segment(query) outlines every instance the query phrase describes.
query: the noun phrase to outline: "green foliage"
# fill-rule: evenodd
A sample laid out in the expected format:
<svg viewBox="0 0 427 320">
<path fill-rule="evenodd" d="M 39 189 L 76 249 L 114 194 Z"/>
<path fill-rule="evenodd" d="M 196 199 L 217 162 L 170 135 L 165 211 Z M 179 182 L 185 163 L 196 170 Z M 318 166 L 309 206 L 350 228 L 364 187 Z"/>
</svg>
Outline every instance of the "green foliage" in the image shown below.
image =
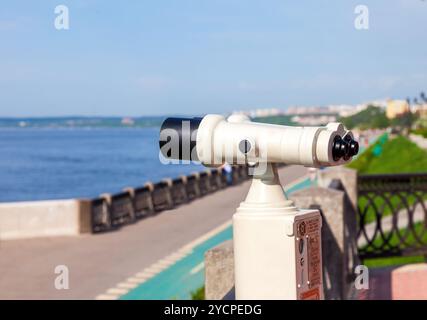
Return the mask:
<svg viewBox="0 0 427 320">
<path fill-rule="evenodd" d="M 419 128 L 415 130 L 412 131 L 412 133 L 423 136 L 425 138 L 427 138 L 427 127 L 422 127 L 424 128 Z"/>
<path fill-rule="evenodd" d="M 253 118 L 254 123 L 255 122 L 268 123 L 282 125 L 293 125 L 295 124 L 291 121 L 292 115 L 278 115 L 276 116 L 257 117 Z"/>
<path fill-rule="evenodd" d="M 367 149 L 358 158 L 347 166 L 354 169 L 363 174 L 388 173 L 398 173 L 421 172 L 427 172 L 427 151 L 418 147 L 418 146 L 402 136 L 399 136 L 395 138 L 384 142 L 378 141 Z M 378 154 L 378 145 L 381 146 L 382 151 Z"/>
<path fill-rule="evenodd" d="M 416 115 L 411 113 L 412 112 L 407 112 L 403 114 L 402 114 L 391 120 L 391 124 L 393 127 L 406 128 L 411 128 L 413 124 L 416 120 L 417 119 Z"/>
<path fill-rule="evenodd" d="M 361 129 L 384 128 L 386 128 L 391 124 L 385 114 L 384 110 L 380 108 L 375 106 L 369 105 L 367 108 L 352 116 L 339 118 L 338 121 L 343 123 L 347 128 L 351 129 L 357 127 Z"/>
<path fill-rule="evenodd" d="M 191 293 L 191 299 L 194 300 L 205 300 L 205 287 L 203 286 L 192 292 Z"/>
</svg>

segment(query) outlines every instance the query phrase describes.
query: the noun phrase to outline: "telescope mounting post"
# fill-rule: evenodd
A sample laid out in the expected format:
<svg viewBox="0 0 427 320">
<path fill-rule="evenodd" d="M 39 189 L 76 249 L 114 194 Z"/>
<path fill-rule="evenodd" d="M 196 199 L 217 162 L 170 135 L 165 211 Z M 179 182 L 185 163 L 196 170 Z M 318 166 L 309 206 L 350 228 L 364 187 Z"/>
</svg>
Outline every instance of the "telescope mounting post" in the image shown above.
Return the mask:
<svg viewBox="0 0 427 320">
<path fill-rule="evenodd" d="M 241 203 L 233 217 L 233 235 L 235 267 L 235 289 L 236 299 L 323 299 L 322 276 L 321 243 L 321 217 L 318 210 L 301 210 L 295 207 L 293 202 L 287 199 L 280 182 L 276 165 L 271 163 L 252 168 L 253 174 L 252 183 L 245 201 Z"/>
</svg>

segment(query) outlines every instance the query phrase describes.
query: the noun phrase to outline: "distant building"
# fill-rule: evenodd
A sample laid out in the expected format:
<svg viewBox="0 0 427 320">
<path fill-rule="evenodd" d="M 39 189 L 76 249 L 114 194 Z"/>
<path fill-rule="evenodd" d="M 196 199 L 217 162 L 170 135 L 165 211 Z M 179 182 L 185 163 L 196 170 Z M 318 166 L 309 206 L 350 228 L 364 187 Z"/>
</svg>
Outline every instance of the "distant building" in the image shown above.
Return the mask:
<svg viewBox="0 0 427 320">
<path fill-rule="evenodd" d="M 260 117 L 275 116 L 280 115 L 283 113 L 282 110 L 281 110 L 277 108 L 267 108 L 263 109 L 258 109 L 246 111 L 241 110 L 237 111 L 233 111 L 232 114 L 240 114 L 249 116 L 253 118 L 256 117 Z"/>
<path fill-rule="evenodd" d="M 346 104 L 341 104 L 322 106 L 288 106 L 285 110 L 277 108 L 268 108 L 233 111 L 233 114 L 243 114 L 252 117 L 264 117 L 282 115 L 286 115 L 295 116 L 293 121 L 304 125 L 314 125 L 318 123 L 329 122 L 333 119 L 338 117 L 346 117 L 351 116 L 366 109 L 370 105 L 386 109 L 389 99 L 379 99 L 354 105 Z"/>
<path fill-rule="evenodd" d="M 305 115 L 322 114 L 326 114 L 335 113 L 330 111 L 328 107 L 322 106 L 291 106 L 287 108 L 286 113 L 286 114 L 291 115 Z"/>
<path fill-rule="evenodd" d="M 406 100 L 389 100 L 387 101 L 386 114 L 387 118 L 392 119 L 393 119 L 400 115 L 410 111 L 409 105 L 408 104 Z"/>
<path fill-rule="evenodd" d="M 387 108 L 387 104 L 390 99 L 383 99 L 379 100 L 375 100 L 371 101 L 368 103 L 366 104 L 371 105 L 382 108 L 382 109 L 386 109 Z"/>
<path fill-rule="evenodd" d="M 122 118 L 121 123 L 123 125 L 133 126 L 135 122 L 134 119 L 133 119 L 129 117 L 124 117 L 126 118 Z"/>
<path fill-rule="evenodd" d="M 354 105 L 348 105 L 342 104 L 340 105 L 329 105 L 328 108 L 331 113 L 335 113 L 342 117 L 345 117 L 353 114 L 358 112 Z"/>
<path fill-rule="evenodd" d="M 331 122 L 335 122 L 336 120 L 336 116 L 330 115 L 312 115 L 314 116 L 307 115 L 303 116 L 299 115 L 296 115 L 291 118 L 291 121 L 300 125 L 305 126 L 313 126 L 324 125 Z"/>
<path fill-rule="evenodd" d="M 419 104 L 411 105 L 411 112 L 418 114 L 420 118 L 427 119 L 427 103 L 423 103 L 425 104 Z"/>
<path fill-rule="evenodd" d="M 281 114 L 281 112 L 279 109 L 275 108 L 272 108 L 268 109 L 257 109 L 252 113 L 254 113 L 253 116 L 258 117 L 274 116 L 277 115 Z"/>
</svg>

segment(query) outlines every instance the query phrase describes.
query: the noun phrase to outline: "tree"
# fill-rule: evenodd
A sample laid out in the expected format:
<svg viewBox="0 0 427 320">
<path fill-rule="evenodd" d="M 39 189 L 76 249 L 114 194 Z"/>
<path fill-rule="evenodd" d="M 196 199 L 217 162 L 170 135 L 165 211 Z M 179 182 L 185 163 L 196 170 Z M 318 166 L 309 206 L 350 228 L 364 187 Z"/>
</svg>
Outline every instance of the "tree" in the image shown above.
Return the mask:
<svg viewBox="0 0 427 320">
<path fill-rule="evenodd" d="M 389 125 L 389 121 L 385 114 L 384 110 L 378 107 L 371 105 L 369 105 L 366 109 L 361 111 L 354 115 L 347 117 L 340 118 L 339 121 L 343 123 L 347 128 L 351 129 L 355 127 L 359 127 L 360 129 L 383 128 L 387 128 Z"/>
<path fill-rule="evenodd" d="M 422 91 L 420 94 L 421 100 L 425 102 L 426 104 L 427 102 L 427 98 L 424 92 Z"/>
<path fill-rule="evenodd" d="M 407 134 L 411 130 L 412 126 L 416 119 L 416 116 L 409 111 L 402 114 L 398 116 L 392 120 L 392 126 L 405 131 Z"/>
</svg>

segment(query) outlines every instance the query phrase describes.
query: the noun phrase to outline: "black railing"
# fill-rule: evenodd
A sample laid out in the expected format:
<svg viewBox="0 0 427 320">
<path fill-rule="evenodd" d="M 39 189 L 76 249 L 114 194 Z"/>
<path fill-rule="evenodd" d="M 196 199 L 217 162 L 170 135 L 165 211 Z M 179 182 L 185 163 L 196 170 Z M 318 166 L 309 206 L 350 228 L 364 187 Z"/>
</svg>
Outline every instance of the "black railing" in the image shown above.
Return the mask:
<svg viewBox="0 0 427 320">
<path fill-rule="evenodd" d="M 359 255 L 361 259 L 394 256 L 427 255 L 427 173 L 412 173 L 410 174 L 359 175 L 358 180 L 358 245 Z"/>
<path fill-rule="evenodd" d="M 97 232 L 110 230 L 137 220 L 180 205 L 213 192 L 224 188 L 229 185 L 226 177 L 227 173 L 221 169 L 213 169 L 208 171 L 202 172 L 180 177 L 175 179 L 166 179 L 157 183 L 150 183 L 138 188 L 130 188 L 120 193 L 112 195 L 102 195 L 98 198 L 92 200 L 91 219 L 92 217 L 92 231 Z M 233 166 L 231 185 L 235 185 L 249 178 L 247 166 Z"/>
</svg>

